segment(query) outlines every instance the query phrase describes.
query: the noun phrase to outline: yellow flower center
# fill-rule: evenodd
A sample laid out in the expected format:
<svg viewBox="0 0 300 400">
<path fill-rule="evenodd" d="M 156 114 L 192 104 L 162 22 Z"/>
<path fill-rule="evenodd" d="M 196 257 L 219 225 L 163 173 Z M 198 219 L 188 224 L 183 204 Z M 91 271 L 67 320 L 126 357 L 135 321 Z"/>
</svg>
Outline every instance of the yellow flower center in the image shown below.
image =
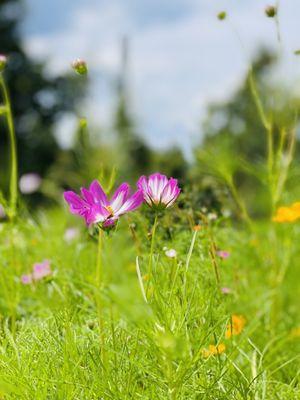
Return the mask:
<svg viewBox="0 0 300 400">
<path fill-rule="evenodd" d="M 111 206 L 106 206 L 105 208 L 110 214 L 110 216 L 113 216 L 113 210 Z"/>
</svg>

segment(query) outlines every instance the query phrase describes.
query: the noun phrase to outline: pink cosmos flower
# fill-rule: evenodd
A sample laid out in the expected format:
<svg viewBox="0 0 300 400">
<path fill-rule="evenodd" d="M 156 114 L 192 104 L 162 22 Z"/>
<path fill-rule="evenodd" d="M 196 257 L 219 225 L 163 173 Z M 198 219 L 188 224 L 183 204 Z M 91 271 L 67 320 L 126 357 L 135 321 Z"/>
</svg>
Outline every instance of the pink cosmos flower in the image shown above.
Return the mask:
<svg viewBox="0 0 300 400">
<path fill-rule="evenodd" d="M 178 181 L 172 178 L 168 179 L 166 176 L 159 173 L 154 173 L 148 177 L 142 176 L 140 177 L 137 184 L 139 189 L 143 192 L 144 199 L 150 207 L 162 209 L 167 208 L 173 205 L 180 193 L 180 189 L 178 186 Z"/>
<path fill-rule="evenodd" d="M 221 258 L 225 259 L 229 257 L 230 255 L 230 253 L 229 252 L 224 250 L 219 250 L 221 251 L 217 251 L 216 254 Z"/>
<path fill-rule="evenodd" d="M 100 224 L 103 229 L 114 225 L 121 215 L 134 210 L 140 206 L 143 201 L 143 194 L 141 190 L 136 191 L 133 195 L 130 195 L 130 186 L 126 183 L 122 183 L 109 201 L 104 191 L 98 181 L 94 180 L 88 189 L 84 188 L 81 189 L 81 197 L 72 191 L 68 191 L 64 192 L 64 197 L 70 207 L 70 212 L 84 218 L 87 225 L 96 224 Z"/>
</svg>

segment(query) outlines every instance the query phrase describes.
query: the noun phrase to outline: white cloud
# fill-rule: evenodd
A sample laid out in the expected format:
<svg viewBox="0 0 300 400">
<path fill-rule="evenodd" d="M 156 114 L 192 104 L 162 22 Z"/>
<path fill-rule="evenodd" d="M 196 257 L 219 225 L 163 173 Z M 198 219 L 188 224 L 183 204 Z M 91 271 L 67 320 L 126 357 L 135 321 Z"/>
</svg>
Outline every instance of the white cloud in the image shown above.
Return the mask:
<svg viewBox="0 0 300 400">
<path fill-rule="evenodd" d="M 263 44 L 277 48 L 274 21 L 266 18 L 264 14 L 265 0 L 244 0 L 238 3 L 233 0 L 221 0 L 214 2 L 210 0 L 190 0 L 184 3 L 179 0 L 175 3 L 187 11 L 168 19 L 166 10 L 160 9 L 165 18 L 158 19 L 160 2 L 152 21 L 146 10 L 137 7 L 141 5 L 134 0 L 101 2 L 90 0 L 73 5 L 64 28 L 50 33 L 46 31 L 33 35 L 27 35 L 25 43 L 29 52 L 36 57 L 47 58 L 49 71 L 55 73 L 65 71 L 74 57 L 85 57 L 89 64 L 93 85 L 89 109 L 95 114 L 94 119 L 100 118 L 100 123 L 109 121 L 113 104 L 114 95 L 110 86 L 120 67 L 120 39 L 123 34 L 128 34 L 131 39 L 130 70 L 131 99 L 134 112 L 138 117 L 141 130 L 153 146 L 160 147 L 183 142 L 187 151 L 193 136 L 198 135 L 199 118 L 204 114 L 206 105 L 209 101 L 226 99 L 236 87 L 247 70 L 249 61 L 259 45 Z M 280 70 L 295 73 L 300 64 L 292 55 L 292 50 L 300 46 L 296 35 L 300 11 L 300 5 L 295 5 L 295 0 L 286 0 L 282 5 L 280 14 L 282 35 L 289 57 Z M 221 22 L 216 19 L 216 12 L 225 8 L 229 15 L 228 20 Z"/>
</svg>

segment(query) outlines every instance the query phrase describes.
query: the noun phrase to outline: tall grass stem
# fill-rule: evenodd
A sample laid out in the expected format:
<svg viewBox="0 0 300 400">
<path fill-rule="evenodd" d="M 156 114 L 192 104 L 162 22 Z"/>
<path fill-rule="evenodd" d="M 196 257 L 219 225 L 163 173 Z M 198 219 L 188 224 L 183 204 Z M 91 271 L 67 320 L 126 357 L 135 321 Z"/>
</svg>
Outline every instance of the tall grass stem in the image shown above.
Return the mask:
<svg viewBox="0 0 300 400">
<path fill-rule="evenodd" d="M 18 168 L 17 157 L 16 138 L 14 125 L 11 107 L 11 103 L 9 95 L 3 75 L 0 72 L 0 85 L 3 96 L 4 104 L 9 136 L 10 146 L 10 181 L 9 190 L 10 194 L 9 203 L 8 216 L 12 219 L 16 216 L 17 200 L 18 193 L 17 182 Z"/>
</svg>

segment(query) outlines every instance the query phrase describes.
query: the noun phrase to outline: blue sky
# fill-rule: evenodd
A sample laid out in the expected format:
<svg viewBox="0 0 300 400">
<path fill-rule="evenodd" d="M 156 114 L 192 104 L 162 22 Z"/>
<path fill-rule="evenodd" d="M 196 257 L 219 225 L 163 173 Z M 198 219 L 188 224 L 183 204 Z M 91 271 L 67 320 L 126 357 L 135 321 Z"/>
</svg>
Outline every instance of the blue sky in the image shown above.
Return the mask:
<svg viewBox="0 0 300 400">
<path fill-rule="evenodd" d="M 120 38 L 126 34 L 130 40 L 129 81 L 131 92 L 130 100 L 132 111 L 137 120 L 139 129 L 151 145 L 157 148 L 163 148 L 174 144 L 182 146 L 187 154 L 193 144 L 201 139 L 200 123 L 209 102 L 228 99 L 238 86 L 248 67 L 251 59 L 259 47 L 263 45 L 278 49 L 274 21 L 265 17 L 264 9 L 268 2 L 261 0 L 56 0 L 49 1 L 27 0 L 27 13 L 23 25 L 24 45 L 32 56 L 48 60 L 48 71 L 52 74 L 63 72 L 68 69 L 72 60 L 77 57 L 84 57 L 89 64 L 92 83 L 91 93 L 85 107 L 85 112 L 93 123 L 101 125 L 109 133 L 112 110 L 115 104 L 114 83 L 120 67 Z M 280 20 L 285 60 L 273 79 L 285 77 L 299 78 L 300 58 L 293 55 L 293 51 L 300 48 L 299 24 L 300 16 L 300 2 L 293 0 L 284 0 L 280 6 Z M 74 119 L 69 115 L 60 126 L 59 135 L 64 144 L 69 143 Z M 215 16 L 221 10 L 226 10 L 229 16 L 228 20 L 220 23 Z"/>
</svg>

